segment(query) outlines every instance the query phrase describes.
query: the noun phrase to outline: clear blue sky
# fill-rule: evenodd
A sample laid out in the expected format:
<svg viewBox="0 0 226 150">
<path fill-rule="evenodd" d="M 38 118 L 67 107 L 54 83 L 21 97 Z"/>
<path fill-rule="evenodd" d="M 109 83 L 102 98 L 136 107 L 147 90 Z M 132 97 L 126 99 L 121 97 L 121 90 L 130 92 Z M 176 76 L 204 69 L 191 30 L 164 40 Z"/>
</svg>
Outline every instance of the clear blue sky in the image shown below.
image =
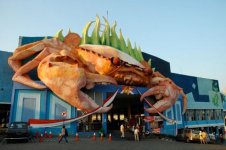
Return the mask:
<svg viewBox="0 0 226 150">
<path fill-rule="evenodd" d="M 140 46 L 143 51 L 156 56 L 170 62 L 172 72 L 182 74 L 219 80 L 220 90 L 226 92 L 226 0 L 0 0 L 0 49 L 6 51 L 12 51 L 17 47 L 19 36 L 41 36 L 54 35 L 60 29 L 65 29 L 65 34 L 69 27 L 73 31 L 81 34 L 83 28 L 88 21 L 95 20 L 96 15 L 107 17 L 107 10 L 109 23 L 112 25 L 115 20 L 117 21 L 117 30 L 121 28 L 124 36 L 128 36 L 132 42 L 136 42 Z"/>
</svg>

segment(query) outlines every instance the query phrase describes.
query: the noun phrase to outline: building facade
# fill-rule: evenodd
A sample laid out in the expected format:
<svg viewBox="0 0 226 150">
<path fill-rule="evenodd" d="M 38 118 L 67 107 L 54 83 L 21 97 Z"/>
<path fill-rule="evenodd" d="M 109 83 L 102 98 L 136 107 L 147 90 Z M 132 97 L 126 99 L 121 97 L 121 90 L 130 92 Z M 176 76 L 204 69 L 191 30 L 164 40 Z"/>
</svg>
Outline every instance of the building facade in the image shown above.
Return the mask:
<svg viewBox="0 0 226 150">
<path fill-rule="evenodd" d="M 143 54 L 145 60 L 152 59 L 152 67 L 167 77 L 171 78 L 176 84 L 184 89 L 184 91 L 188 98 L 188 106 L 186 114 L 182 114 L 183 106 L 182 98 L 180 96 L 174 106 L 163 112 L 163 115 L 177 122 L 173 124 L 163 119 L 157 114 L 149 114 L 144 111 L 144 107 L 148 105 L 139 101 L 140 95 L 138 90 L 142 93 L 149 89 L 145 88 L 137 87 L 132 87 L 129 95 L 122 92 L 125 86 L 121 85 L 117 86 L 109 85 L 97 85 L 94 89 L 83 91 L 87 93 L 97 104 L 101 105 L 106 98 L 117 90 L 119 90 L 117 95 L 113 103 L 113 109 L 107 113 L 99 114 L 94 114 L 81 120 L 66 125 L 69 131 L 69 134 L 74 135 L 77 133 L 84 134 L 92 134 L 101 130 L 107 133 L 118 130 L 121 123 L 126 123 L 129 129 L 136 124 L 144 126 L 146 132 L 153 132 L 163 134 L 176 136 L 179 130 L 183 130 L 185 128 L 204 128 L 209 132 L 213 131 L 219 134 L 224 127 L 224 113 L 223 101 L 219 93 L 219 88 L 218 81 L 214 80 L 195 77 L 171 73 L 170 68 L 170 64 L 166 61 L 151 55 L 144 53 Z M 8 93 L 11 98 L 11 102 L 7 101 L 11 106 L 9 122 L 18 121 L 28 121 L 30 118 L 52 120 L 74 118 L 83 114 L 84 113 L 58 98 L 50 89 L 40 90 L 36 90 L 15 82 L 13 82 L 13 86 L 9 87 L 13 91 Z M 50 131 L 56 135 L 60 133 L 61 126 L 46 128 L 32 128 L 33 135 L 37 131 L 43 132 L 46 131 Z M 26 44 L 32 42 L 42 39 L 44 37 L 20 37 L 20 45 Z M 35 70 L 28 74 L 34 80 L 40 83 Z M 143 120 L 145 116 L 153 116 L 154 119 L 150 122 L 144 122 Z M 11 82 L 12 71 L 8 73 L 6 73 L 10 79 L 7 78 L 7 82 Z M 62 116 L 62 112 L 66 112 L 66 117 Z M 5 62 L 7 62 L 8 56 L 5 56 Z M 3 88 L 8 86 L 3 84 Z M 4 65 L 8 67 L 5 63 Z"/>
<path fill-rule="evenodd" d="M 12 80 L 11 80 L 13 73 L 12 69 L 8 66 L 8 57 L 13 54 L 9 52 L 0 51 L 1 64 L 0 75 L 0 129 L 3 129 L 8 127 L 9 118 L 10 114 L 11 98 L 11 96 L 13 84 Z"/>
<path fill-rule="evenodd" d="M 205 130 L 209 133 L 215 133 L 217 137 L 219 134 L 223 134 L 224 130 L 225 123 L 224 120 L 224 100 L 219 90 L 219 84 L 217 80 L 203 78 L 184 75 L 176 74 L 172 73 L 171 79 L 172 78 L 176 84 L 183 88 L 183 89 L 186 94 L 188 101 L 187 110 L 183 117 L 183 128 L 190 128 L 194 129 Z"/>
</svg>

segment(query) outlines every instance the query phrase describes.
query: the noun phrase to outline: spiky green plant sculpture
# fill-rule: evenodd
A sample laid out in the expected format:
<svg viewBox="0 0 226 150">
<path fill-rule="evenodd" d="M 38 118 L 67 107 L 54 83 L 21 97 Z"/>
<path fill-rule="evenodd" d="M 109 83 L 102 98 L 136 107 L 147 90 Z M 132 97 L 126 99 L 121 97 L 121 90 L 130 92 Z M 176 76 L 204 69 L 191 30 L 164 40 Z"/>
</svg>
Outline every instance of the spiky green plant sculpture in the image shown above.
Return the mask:
<svg viewBox="0 0 226 150">
<path fill-rule="evenodd" d="M 96 17 L 96 21 L 92 21 L 87 23 L 82 32 L 82 37 L 81 44 L 90 44 L 107 45 L 113 47 L 122 51 L 128 54 L 133 57 L 139 61 L 144 61 L 140 47 L 138 49 L 135 42 L 135 44 L 134 48 L 133 48 L 129 39 L 128 37 L 127 40 L 127 45 L 121 31 L 121 28 L 119 31 L 119 37 L 116 32 L 116 27 L 117 23 L 115 21 L 112 27 L 110 27 L 110 26 L 107 19 L 104 17 L 103 18 L 105 23 L 104 24 L 104 29 L 100 37 L 100 27 L 101 26 L 100 19 L 97 15 Z M 90 28 L 93 23 L 95 23 L 91 36 L 88 35 L 88 32 Z"/>
</svg>

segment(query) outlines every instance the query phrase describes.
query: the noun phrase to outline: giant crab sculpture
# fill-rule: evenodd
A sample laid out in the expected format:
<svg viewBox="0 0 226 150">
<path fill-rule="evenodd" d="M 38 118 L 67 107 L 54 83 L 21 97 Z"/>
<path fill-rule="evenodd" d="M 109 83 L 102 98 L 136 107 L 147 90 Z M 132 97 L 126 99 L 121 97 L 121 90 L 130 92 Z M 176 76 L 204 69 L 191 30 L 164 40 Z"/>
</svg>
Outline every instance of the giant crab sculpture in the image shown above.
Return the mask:
<svg viewBox="0 0 226 150">
<path fill-rule="evenodd" d="M 84 87 L 88 89 L 93 88 L 96 83 L 109 84 L 118 84 L 130 86 L 142 86 L 150 89 L 141 95 L 141 100 L 149 96 L 154 96 L 157 101 L 152 108 L 147 108 L 146 111 L 152 113 L 161 112 L 171 107 L 176 102 L 179 94 L 182 94 L 184 107 L 183 113 L 186 109 L 186 97 L 182 89 L 176 85 L 174 83 L 171 79 L 165 77 L 158 72 L 153 71 L 153 70 L 147 62 L 141 59 L 141 55 L 138 54 L 140 62 L 136 60 L 129 55 L 125 53 L 125 48 L 131 55 L 131 45 L 129 41 L 126 47 L 125 42 L 120 33 L 119 39 L 115 33 L 115 24 L 111 29 L 111 36 L 110 33 L 110 28 L 106 19 L 105 20 L 105 29 L 100 41 L 99 38 L 99 17 L 97 17 L 96 24 L 91 38 L 87 36 L 87 31 L 89 27 L 93 22 L 89 22 L 84 29 L 82 40 L 77 33 L 68 33 L 66 37 L 62 37 L 62 32 L 59 32 L 59 36 L 54 38 L 46 39 L 18 47 L 13 54 L 8 60 L 9 64 L 15 72 L 12 80 L 26 85 L 33 88 L 40 89 L 44 89 L 48 87 L 50 89 L 63 100 L 75 107 L 80 109 L 85 112 L 89 112 L 99 107 L 91 98 L 80 90 Z M 44 84 L 40 84 L 30 79 L 27 73 L 37 67 L 38 76 Z M 35 58 L 23 65 L 21 61 L 35 54 L 38 54 Z M 112 107 L 112 105 L 108 107 L 103 107 L 97 112 L 101 113 L 109 111 Z M 114 39 L 118 40 L 121 45 L 117 46 Z"/>
</svg>

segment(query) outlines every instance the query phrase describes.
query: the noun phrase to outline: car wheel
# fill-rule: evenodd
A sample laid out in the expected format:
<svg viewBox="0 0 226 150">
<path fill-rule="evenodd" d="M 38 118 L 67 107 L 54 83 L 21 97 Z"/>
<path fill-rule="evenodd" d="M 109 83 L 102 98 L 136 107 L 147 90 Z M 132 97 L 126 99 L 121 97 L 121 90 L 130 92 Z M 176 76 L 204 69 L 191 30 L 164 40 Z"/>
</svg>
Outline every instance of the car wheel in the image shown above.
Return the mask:
<svg viewBox="0 0 226 150">
<path fill-rule="evenodd" d="M 186 138 L 186 143 L 189 143 L 190 142 L 189 138 Z"/>
</svg>

